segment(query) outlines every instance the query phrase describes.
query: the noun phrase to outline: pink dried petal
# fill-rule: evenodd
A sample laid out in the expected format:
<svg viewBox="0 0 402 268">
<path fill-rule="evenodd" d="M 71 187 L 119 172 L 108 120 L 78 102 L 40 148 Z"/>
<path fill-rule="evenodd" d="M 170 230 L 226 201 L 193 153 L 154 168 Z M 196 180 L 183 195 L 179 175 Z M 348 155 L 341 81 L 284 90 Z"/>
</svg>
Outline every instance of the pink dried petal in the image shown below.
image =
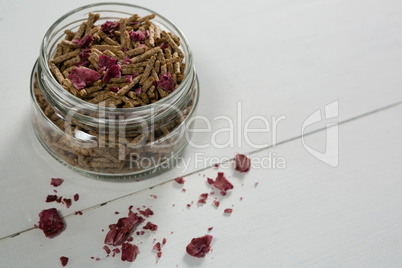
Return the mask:
<svg viewBox="0 0 402 268">
<path fill-rule="evenodd" d="M 78 201 L 79 199 L 79 195 L 77 192 L 74 196 L 74 201 Z"/>
<path fill-rule="evenodd" d="M 56 201 L 58 197 L 56 196 L 58 195 L 48 195 L 46 199 L 46 202 L 52 202 Z"/>
<path fill-rule="evenodd" d="M 109 57 L 105 55 L 99 55 L 98 63 L 98 67 L 101 68 L 103 67 L 110 68 L 114 65 L 116 64 L 116 59 L 114 58 Z"/>
<path fill-rule="evenodd" d="M 121 69 L 120 65 L 114 65 L 107 69 L 107 70 L 103 79 L 103 82 L 106 83 L 112 78 L 120 78 L 121 76 Z"/>
<path fill-rule="evenodd" d="M 106 67 L 103 67 L 99 69 L 98 73 L 102 74 L 106 69 Z"/>
<path fill-rule="evenodd" d="M 145 36 L 143 32 L 139 30 L 135 31 L 131 30 L 129 33 L 130 39 L 135 42 L 145 41 L 143 40 L 145 40 Z"/>
<path fill-rule="evenodd" d="M 138 87 L 138 88 L 134 90 L 136 91 L 134 91 L 136 95 L 141 95 L 142 93 L 142 87 Z"/>
<path fill-rule="evenodd" d="M 72 200 L 70 199 L 68 199 L 64 198 L 63 201 L 65 204 L 68 209 L 72 204 Z"/>
<path fill-rule="evenodd" d="M 216 207 L 219 207 L 220 203 L 219 201 L 215 200 L 213 202 Z"/>
<path fill-rule="evenodd" d="M 139 210 L 139 213 L 147 218 L 151 215 L 154 215 L 154 212 L 149 208 L 148 207 L 145 211 Z"/>
<path fill-rule="evenodd" d="M 183 177 L 179 177 L 174 180 L 179 184 L 184 184 L 185 181 Z"/>
<path fill-rule="evenodd" d="M 64 180 L 60 178 L 51 178 L 51 185 L 55 187 L 56 187 L 60 186 L 63 182 Z"/>
<path fill-rule="evenodd" d="M 118 87 L 110 87 L 109 90 L 114 92 L 118 92 L 120 88 Z"/>
<path fill-rule="evenodd" d="M 224 213 L 227 214 L 231 214 L 233 211 L 233 209 L 229 208 L 228 208 L 224 210 Z"/>
<path fill-rule="evenodd" d="M 174 82 L 171 74 L 169 73 L 171 72 L 166 72 L 160 76 L 160 80 L 158 82 L 158 86 L 164 90 L 169 92 L 173 92 L 175 88 L 174 87 Z"/>
<path fill-rule="evenodd" d="M 83 67 L 81 68 L 74 68 L 69 75 L 68 78 L 78 90 L 80 90 L 93 83 L 101 78 L 101 75 L 97 72 L 93 70 L 88 68 Z"/>
<path fill-rule="evenodd" d="M 79 48 L 87 48 L 91 46 L 92 42 L 94 39 L 91 34 L 89 34 L 87 35 L 80 40 L 77 45 L 78 45 Z"/>
<path fill-rule="evenodd" d="M 126 78 L 125 81 L 129 83 L 131 83 L 133 79 L 133 75 L 126 75 L 125 78 Z"/>
<path fill-rule="evenodd" d="M 125 56 L 123 60 L 123 63 L 127 65 L 131 63 L 131 60 L 129 56 Z"/>
<path fill-rule="evenodd" d="M 159 241 L 158 243 L 156 243 L 153 247 L 153 249 L 157 251 L 161 251 L 161 245 Z"/>
<path fill-rule="evenodd" d="M 78 44 L 80 40 L 78 39 L 72 39 L 71 42 L 73 43 Z"/>
<path fill-rule="evenodd" d="M 206 199 L 208 198 L 208 193 L 204 193 L 200 195 L 200 200 L 199 198 L 198 203 L 206 203 Z"/>
<path fill-rule="evenodd" d="M 114 34 L 115 30 L 119 29 L 120 25 L 120 23 L 118 22 L 106 21 L 105 23 L 101 25 L 101 29 L 106 35 L 110 37 L 114 37 L 115 33 Z"/>
<path fill-rule="evenodd" d="M 218 172 L 218 175 L 214 183 L 213 182 L 213 186 L 221 190 L 221 195 L 224 196 L 226 195 L 226 191 L 232 189 L 233 189 L 233 185 L 224 177 L 224 173 L 222 172 Z"/>
<path fill-rule="evenodd" d="M 60 258 L 61 264 L 64 268 L 67 264 L 69 259 L 67 257 L 63 256 L 61 257 Z"/>
<path fill-rule="evenodd" d="M 165 239 L 167 238 L 163 238 L 162 243 L 164 245 L 165 245 L 167 240 Z"/>
<path fill-rule="evenodd" d="M 74 64 L 74 66 L 79 67 L 87 65 L 89 62 L 88 60 L 84 60 L 86 61 L 81 61 L 77 63 Z"/>
<path fill-rule="evenodd" d="M 135 259 L 137 254 L 139 254 L 139 251 L 137 246 L 129 243 L 123 243 L 122 246 L 122 253 L 121 260 L 124 261 L 133 262 Z"/>
<path fill-rule="evenodd" d="M 106 252 L 108 254 L 110 254 L 111 251 L 109 247 L 105 245 L 103 248 Z"/>
<path fill-rule="evenodd" d="M 39 217 L 39 229 L 41 229 L 44 233 L 46 237 L 53 237 L 57 235 L 63 230 L 64 226 L 64 224 L 58 212 L 55 208 L 49 208 L 51 209 L 44 210 L 40 212 Z"/>
<path fill-rule="evenodd" d="M 143 228 L 143 229 L 153 231 L 157 231 L 158 226 L 154 224 L 150 223 L 152 222 L 147 222 L 147 223 Z"/>
<path fill-rule="evenodd" d="M 160 46 L 160 47 L 163 52 L 165 48 L 166 49 L 168 47 L 166 43 L 164 41 Z"/>
<path fill-rule="evenodd" d="M 145 33 L 145 37 L 149 37 L 150 33 L 149 30 L 146 30 Z"/>
<path fill-rule="evenodd" d="M 235 169 L 240 172 L 245 172 L 249 171 L 251 164 L 251 160 L 246 155 L 242 154 L 236 154 L 235 157 Z"/>
<path fill-rule="evenodd" d="M 212 240 L 213 236 L 209 235 L 205 235 L 205 236 L 197 238 L 193 238 L 186 248 L 186 251 L 189 255 L 200 258 L 205 256 L 206 253 L 210 251 L 210 244 Z"/>
<path fill-rule="evenodd" d="M 91 51 L 91 49 L 89 48 L 86 48 L 82 49 L 80 53 L 79 54 L 79 55 L 81 59 L 81 61 L 85 61 L 89 59 Z"/>
</svg>

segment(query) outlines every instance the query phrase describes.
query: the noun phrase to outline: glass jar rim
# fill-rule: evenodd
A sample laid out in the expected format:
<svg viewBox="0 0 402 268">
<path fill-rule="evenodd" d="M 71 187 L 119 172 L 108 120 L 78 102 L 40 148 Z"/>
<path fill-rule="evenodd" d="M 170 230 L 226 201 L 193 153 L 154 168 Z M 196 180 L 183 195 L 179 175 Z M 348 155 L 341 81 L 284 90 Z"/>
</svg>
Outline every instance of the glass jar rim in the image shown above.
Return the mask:
<svg viewBox="0 0 402 268">
<path fill-rule="evenodd" d="M 44 67 L 43 69 L 46 75 L 51 78 L 50 80 L 54 87 L 53 88 L 72 104 L 89 109 L 96 109 L 100 106 L 85 101 L 66 91 L 56 80 L 53 76 L 50 70 L 46 50 L 49 38 L 53 37 L 52 34 L 55 29 L 68 17 L 79 11 L 96 7 L 105 6 L 124 6 L 146 11 L 154 14 L 170 27 L 177 32 L 179 36 L 181 45 L 185 46 L 187 53 L 185 59 L 187 63 L 183 81 L 181 83 L 175 90 L 166 97 L 153 103 L 147 105 L 130 108 L 113 108 L 105 107 L 105 111 L 111 114 L 125 112 L 145 112 L 169 101 L 180 93 L 183 93 L 184 89 L 191 79 L 193 79 L 191 73 L 193 72 L 192 55 L 190 46 L 183 32 L 168 19 L 153 10 L 141 6 L 120 2 L 102 2 L 98 3 L 92 4 L 82 6 L 68 12 L 62 16 L 55 22 L 50 27 L 45 34 L 41 44 L 39 62 Z"/>
</svg>

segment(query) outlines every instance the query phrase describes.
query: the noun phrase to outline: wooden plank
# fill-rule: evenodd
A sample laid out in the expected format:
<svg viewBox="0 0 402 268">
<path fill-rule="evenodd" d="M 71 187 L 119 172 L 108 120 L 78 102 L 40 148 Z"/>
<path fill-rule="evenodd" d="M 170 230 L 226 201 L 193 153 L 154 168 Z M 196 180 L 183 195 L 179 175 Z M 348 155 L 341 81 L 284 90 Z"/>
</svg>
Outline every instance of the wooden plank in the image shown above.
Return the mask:
<svg viewBox="0 0 402 268">
<path fill-rule="evenodd" d="M 159 226 L 156 233 L 147 232 L 144 236 L 134 236 L 134 243 L 139 246 L 140 252 L 133 266 L 150 267 L 157 261 L 156 253 L 152 251 L 153 239 L 160 241 L 166 236 L 167 243 L 162 250 L 163 254 L 158 265 L 165 267 L 192 267 L 196 266 L 215 267 L 249 267 L 354 266 L 373 267 L 377 266 L 398 267 L 402 265 L 401 249 L 402 230 L 400 224 L 402 218 L 401 195 L 402 185 L 401 146 L 400 139 L 402 132 L 400 120 L 402 110 L 399 106 L 341 125 L 339 129 L 340 159 L 339 167 L 332 168 L 308 154 L 299 139 L 283 144 L 274 149 L 262 151 L 253 155 L 251 159 L 262 159 L 272 153 L 286 160 L 286 169 L 253 167 L 248 173 L 240 174 L 228 166 L 213 168 L 185 177 L 186 182 L 182 186 L 170 181 L 119 200 L 113 201 L 99 208 L 85 211 L 83 215 L 65 218 L 67 229 L 57 237 L 48 240 L 40 230 L 31 230 L 15 237 L 0 241 L 0 267 L 57 267 L 60 255 L 70 257 L 71 267 L 129 267 L 128 263 L 121 262 L 119 257 L 107 258 L 102 248 L 105 235 L 102 231 L 127 213 L 127 208 L 131 205 L 135 207 L 149 206 L 156 214 L 148 219 Z M 223 171 L 235 187 L 225 198 L 215 193 L 204 205 L 187 208 L 185 204 L 198 200 L 199 194 L 212 191 L 205 178 L 216 176 L 217 171 Z M 211 226 L 214 239 L 212 245 L 213 250 L 203 260 L 186 256 L 185 247 L 193 237 L 204 235 Z M 306 142 L 314 148 L 326 142 L 324 131 L 306 137 Z M 222 202 L 216 209 L 211 203 L 215 196 Z M 229 216 L 222 215 L 225 208 L 233 208 L 233 213 Z M 100 261 L 95 261 L 90 257 L 100 257 Z M 156 194 L 157 200 L 150 196 Z"/>
</svg>

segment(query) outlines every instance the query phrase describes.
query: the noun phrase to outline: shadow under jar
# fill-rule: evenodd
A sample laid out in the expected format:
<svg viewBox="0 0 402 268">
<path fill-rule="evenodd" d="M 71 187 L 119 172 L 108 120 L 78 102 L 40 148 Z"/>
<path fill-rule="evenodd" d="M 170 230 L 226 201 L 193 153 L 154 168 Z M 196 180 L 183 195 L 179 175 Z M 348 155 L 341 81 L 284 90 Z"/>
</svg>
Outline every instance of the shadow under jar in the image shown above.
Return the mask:
<svg viewBox="0 0 402 268">
<path fill-rule="evenodd" d="M 55 22 L 47 32 L 41 45 L 40 55 L 33 69 L 31 77 L 32 121 L 36 136 L 46 150 L 57 160 L 68 167 L 85 175 L 101 178 L 130 178 L 152 172 L 161 167 L 168 167 L 172 160 L 179 155 L 188 143 L 188 125 L 195 112 L 199 95 L 199 85 L 189 45 L 181 31 L 167 19 L 153 11 L 134 5 L 114 3 L 101 3 L 82 7 L 68 13 Z M 115 108 L 105 107 L 87 102 L 66 91 L 54 78 L 49 68 L 49 62 L 55 54 L 57 45 L 63 39 L 65 30 L 77 31 L 82 22 L 86 21 L 89 12 L 101 14 L 97 24 L 128 17 L 134 14 L 141 16 L 156 14 L 153 23 L 162 29 L 172 33 L 180 38 L 180 47 L 185 56 L 184 61 L 185 65 L 184 78 L 178 87 L 166 97 L 147 105 L 130 108 Z"/>
</svg>

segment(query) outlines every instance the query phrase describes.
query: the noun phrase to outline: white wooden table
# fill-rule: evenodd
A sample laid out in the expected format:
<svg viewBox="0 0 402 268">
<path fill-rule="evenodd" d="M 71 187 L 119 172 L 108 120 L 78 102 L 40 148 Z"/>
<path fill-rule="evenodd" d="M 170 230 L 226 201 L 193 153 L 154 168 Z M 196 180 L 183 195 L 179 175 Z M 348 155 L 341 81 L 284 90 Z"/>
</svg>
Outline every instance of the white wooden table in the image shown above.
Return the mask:
<svg viewBox="0 0 402 268">
<path fill-rule="evenodd" d="M 231 1 L 138 1 L 134 3 L 156 10 L 170 19 L 185 33 L 192 47 L 201 86 L 201 94 L 198 113 L 212 121 L 212 132 L 195 134 L 192 140 L 198 144 L 209 144 L 209 148 L 197 149 L 190 146 L 185 150 L 184 159 L 190 160 L 188 168 L 179 167 L 143 180 L 118 182 L 102 181 L 80 176 L 51 159 L 32 135 L 30 124 L 29 75 L 39 52 L 39 45 L 46 30 L 55 20 L 68 11 L 92 1 L 19 1 L 0 1 L 0 84 L 3 99 L 0 110 L 0 267 L 61 267 L 59 257 L 66 256 L 70 259 L 67 267 L 367 267 L 402 267 L 402 2 L 394 0 L 338 0 L 316 1 L 307 0 Z M 130 205 L 151 207 L 156 214 L 149 219 L 160 227 L 157 232 L 134 237 L 133 243 L 139 245 L 140 253 L 134 263 L 122 262 L 119 256 L 107 258 L 102 246 L 108 225 L 125 215 Z M 221 160 L 233 158 L 236 152 L 248 153 L 255 160 L 274 158 L 284 162 L 287 167 L 255 165 L 248 173 L 240 174 L 226 164 L 218 169 L 201 160 L 214 157 Z M 211 192 L 205 177 L 216 177 L 217 171 L 223 171 L 234 185 L 233 191 L 224 198 L 217 195 L 222 205 L 215 209 L 211 196 L 205 205 L 187 208 L 186 204 L 197 199 L 202 192 Z M 45 238 L 41 230 L 33 228 L 40 210 L 54 206 L 60 210 L 66 224 L 66 230 L 53 239 Z M 204 235 L 212 225 L 212 251 L 202 259 L 191 258 L 184 251 L 191 238 Z M 275 131 L 249 134 L 248 141 L 236 131 L 257 115 L 267 119 L 272 126 L 273 118 L 282 118 Z M 69 198 L 78 192 L 81 198 L 69 208 L 58 204 L 46 203 L 44 198 L 54 190 L 49 184 L 51 177 L 61 177 L 66 181 L 57 189 L 59 194 Z M 234 145 L 217 148 L 228 140 L 228 132 L 215 133 L 229 126 L 220 116 L 228 116 L 235 123 Z M 152 248 L 154 239 L 160 242 L 164 236 L 168 239 L 159 262 Z M 322 121 L 309 125 L 309 116 L 321 108 Z M 308 150 L 325 151 L 327 142 L 327 158 L 313 156 Z M 186 192 L 172 180 L 184 175 Z M 262 121 L 254 120 L 249 127 L 263 127 Z M 225 208 L 234 208 L 230 216 L 222 215 Z M 265 145 L 260 150 L 250 143 Z M 196 122 L 196 127 L 205 128 L 201 122 Z M 84 215 L 74 215 L 74 211 L 82 211 Z M 325 106 L 332 103 L 331 107 L 324 113 Z M 326 129 L 327 123 L 333 123 L 332 128 Z M 241 120 L 237 117 L 241 105 Z M 303 123 L 308 125 L 302 134 Z M 331 113 L 336 117 L 326 119 Z"/>
</svg>

